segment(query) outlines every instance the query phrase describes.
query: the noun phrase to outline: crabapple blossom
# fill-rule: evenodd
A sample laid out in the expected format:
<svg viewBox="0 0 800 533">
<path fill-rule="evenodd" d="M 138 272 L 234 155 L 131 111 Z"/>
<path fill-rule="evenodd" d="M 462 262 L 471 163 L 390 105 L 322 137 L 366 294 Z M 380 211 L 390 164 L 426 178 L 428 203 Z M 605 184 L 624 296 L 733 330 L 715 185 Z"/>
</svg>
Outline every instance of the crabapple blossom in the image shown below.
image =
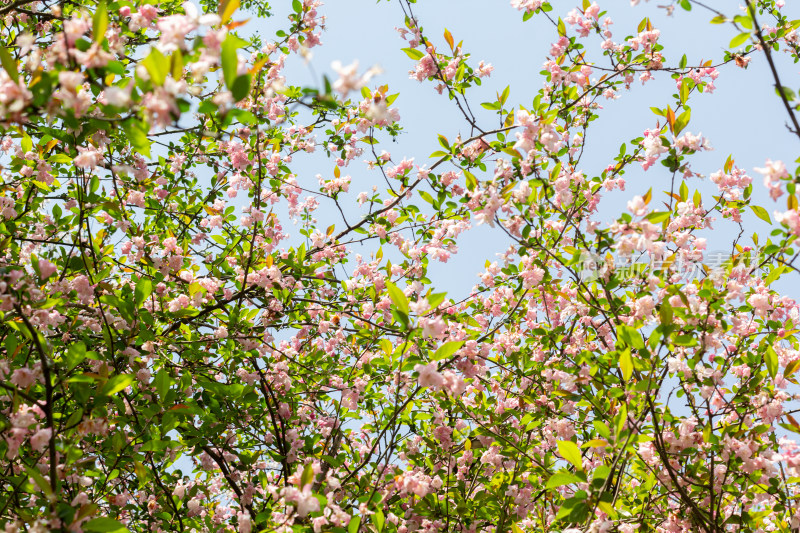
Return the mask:
<svg viewBox="0 0 800 533">
<path fill-rule="evenodd" d="M 787 282 L 796 275 L 800 229 L 796 169 L 776 159 L 783 135 L 800 136 L 790 91 L 775 96 L 790 130 L 767 131 L 775 152 L 757 155 L 765 165 L 748 171 L 736 157 L 712 153 L 701 107 L 742 77 L 769 76 L 763 95 L 748 85 L 748 98 L 772 98 L 783 58 L 800 59 L 796 26 L 782 0 L 761 0 L 712 14 L 726 38 L 702 60 L 659 14 L 692 17 L 711 7 L 682 0 L 644 10 L 611 2 L 512 0 L 504 7 L 543 37 L 544 48 L 506 51 L 521 65 L 545 62 L 521 83 L 504 89 L 502 69 L 475 55 L 478 36 L 426 19 L 425 0 L 378 3 L 379 16 L 397 17 L 401 67 L 387 72 L 334 62 L 318 84 L 292 66 L 313 61 L 339 6 L 310 0 L 208 3 L 6 2 L 0 35 L 0 507 L 3 531 L 163 531 L 477 533 L 685 531 L 795 531 L 798 527 L 800 305 Z M 408 124 L 401 106 L 451 111 L 457 122 Z M 633 90 L 650 104 L 634 122 L 617 111 Z M 397 74 L 419 81 L 412 103 L 391 90 Z M 595 149 L 599 137 L 626 141 L 608 154 Z M 413 154 L 404 132 L 430 148 Z M 752 61 L 774 67 L 738 71 Z"/>
</svg>

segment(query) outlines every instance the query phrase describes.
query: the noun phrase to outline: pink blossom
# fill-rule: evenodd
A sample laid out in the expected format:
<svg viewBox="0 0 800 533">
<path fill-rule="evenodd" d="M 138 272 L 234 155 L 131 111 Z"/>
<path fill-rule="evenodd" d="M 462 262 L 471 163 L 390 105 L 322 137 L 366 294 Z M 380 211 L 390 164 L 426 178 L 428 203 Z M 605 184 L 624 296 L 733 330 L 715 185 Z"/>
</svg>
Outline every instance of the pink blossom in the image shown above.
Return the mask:
<svg viewBox="0 0 800 533">
<path fill-rule="evenodd" d="M 511 0 L 511 6 L 520 11 L 532 12 L 540 8 L 544 2 L 544 0 Z"/>
<path fill-rule="evenodd" d="M 10 380 L 12 384 L 13 384 L 23 389 L 27 388 L 33 384 L 36 380 L 36 376 L 30 369 L 26 368 L 19 368 L 14 371 Z"/>
<path fill-rule="evenodd" d="M 788 226 L 791 231 L 794 235 L 800 236 L 800 215 L 797 210 L 792 209 L 785 212 L 774 211 L 774 215 L 778 223 Z"/>
<path fill-rule="evenodd" d="M 650 295 L 646 295 L 636 300 L 634 305 L 636 312 L 637 318 L 644 318 L 650 316 L 655 308 L 655 303 L 653 297 Z"/>
<path fill-rule="evenodd" d="M 597 20 L 599 12 L 600 12 L 600 8 L 596 2 L 593 2 L 589 7 L 585 9 L 584 14 L 585 17 L 593 18 L 593 19 Z"/>
<path fill-rule="evenodd" d="M 30 438 L 30 442 L 31 446 L 34 450 L 38 452 L 42 452 L 49 442 L 52 434 L 52 428 L 43 428 L 38 431 Z"/>
<path fill-rule="evenodd" d="M 117 107 L 124 107 L 128 105 L 130 101 L 130 97 L 133 84 L 129 84 L 126 88 L 122 88 L 114 86 L 106 88 L 103 93 L 103 96 L 107 104 Z"/>
<path fill-rule="evenodd" d="M 467 385 L 463 377 L 450 370 L 446 370 L 443 374 L 443 387 L 452 395 L 458 397 L 464 393 Z"/>
<path fill-rule="evenodd" d="M 149 4 L 145 4 L 140 7 L 138 11 L 143 17 L 149 21 L 151 21 L 158 16 L 158 9 L 153 5 Z"/>
<path fill-rule="evenodd" d="M 428 337 L 439 338 L 443 336 L 446 330 L 447 326 L 444 320 L 440 317 L 428 317 L 420 319 L 420 324 L 423 330 L 423 335 Z"/>
<path fill-rule="evenodd" d="M 421 82 L 436 74 L 437 70 L 437 65 L 432 55 L 432 49 L 418 61 L 414 71 L 409 72 L 411 79 L 415 79 L 420 82 Z"/>
<path fill-rule="evenodd" d="M 340 61 L 334 61 L 331 65 L 332 68 L 340 77 L 334 82 L 332 87 L 344 97 L 351 91 L 359 90 L 362 87 L 373 77 L 382 71 L 379 67 L 374 66 L 367 70 L 365 74 L 359 76 L 357 72 L 358 66 L 358 61 L 355 61 L 351 64 L 344 67 Z"/>
<path fill-rule="evenodd" d="M 40 258 L 38 262 L 38 266 L 41 278 L 43 279 L 47 279 L 57 271 L 58 267 L 49 261 L 45 259 Z"/>
<path fill-rule="evenodd" d="M 764 179 L 764 185 L 770 190 L 770 196 L 775 200 L 783 194 L 780 181 L 789 178 L 789 174 L 783 162 L 781 161 L 772 161 L 771 159 L 767 159 L 765 168 L 754 168 L 755 171 L 763 175 Z"/>
<path fill-rule="evenodd" d="M 11 79 L 5 70 L 0 69 L 0 117 L 4 118 L 9 115 L 13 115 L 19 113 L 26 107 L 33 97 L 23 78 L 16 82 Z"/>
<path fill-rule="evenodd" d="M 156 25 L 161 33 L 159 46 L 167 51 L 173 50 L 177 48 L 183 48 L 185 39 L 187 34 L 195 29 L 200 25 L 207 25 L 212 26 L 218 24 L 220 20 L 219 16 L 215 14 L 209 14 L 199 15 L 196 7 L 190 1 L 183 4 L 185 15 L 176 14 L 160 18 Z M 142 13 L 143 17 L 146 15 Z"/>
<path fill-rule="evenodd" d="M 485 62 L 481 60 L 478 66 L 477 73 L 478 77 L 486 77 L 490 76 L 494 69 L 492 65 Z"/>
<path fill-rule="evenodd" d="M 419 373 L 418 382 L 421 387 L 428 387 L 436 389 L 441 388 L 444 382 L 443 376 L 438 372 L 436 362 L 432 362 L 424 366 L 420 364 L 415 365 L 414 370 Z"/>
<path fill-rule="evenodd" d="M 78 146 L 77 148 L 79 153 L 74 159 L 73 161 L 76 166 L 83 168 L 92 169 L 98 166 L 103 161 L 103 155 L 101 151 L 94 147 L 85 148 L 87 147 Z"/>
<path fill-rule="evenodd" d="M 757 316 L 764 317 L 770 308 L 770 303 L 768 295 L 764 294 L 757 293 L 752 295 L 747 298 L 747 302 L 754 310 Z"/>
<path fill-rule="evenodd" d="M 294 501 L 297 505 L 297 512 L 298 516 L 303 517 L 307 516 L 311 512 L 315 512 L 320 510 L 319 500 L 313 495 L 310 485 L 306 485 L 302 490 L 292 487 L 289 488 L 289 492 L 286 497 L 287 500 Z"/>
<path fill-rule="evenodd" d="M 637 195 L 631 200 L 627 204 L 628 210 L 636 216 L 643 216 L 647 211 L 647 205 L 642 197 Z"/>
<path fill-rule="evenodd" d="M 252 524 L 250 514 L 246 511 L 241 511 L 237 513 L 237 521 L 238 529 L 240 533 L 251 533 Z"/>
</svg>

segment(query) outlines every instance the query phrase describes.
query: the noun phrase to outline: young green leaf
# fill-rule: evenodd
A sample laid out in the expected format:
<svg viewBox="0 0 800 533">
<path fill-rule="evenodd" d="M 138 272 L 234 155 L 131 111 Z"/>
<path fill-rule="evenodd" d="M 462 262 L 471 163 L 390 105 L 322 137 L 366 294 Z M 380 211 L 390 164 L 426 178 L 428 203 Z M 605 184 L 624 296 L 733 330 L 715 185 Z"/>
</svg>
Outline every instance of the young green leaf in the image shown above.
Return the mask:
<svg viewBox="0 0 800 533">
<path fill-rule="evenodd" d="M 235 102 L 238 102 L 246 98 L 249 93 L 250 89 L 251 80 L 249 74 L 243 74 L 238 76 L 237 76 L 231 88 L 232 95 Z"/>
<path fill-rule="evenodd" d="M 578 470 L 583 470 L 581 453 L 578 447 L 574 442 L 561 440 L 563 441 L 557 441 L 557 448 L 560 455 Z"/>
<path fill-rule="evenodd" d="M 449 341 L 438 348 L 433 356 L 433 360 L 439 360 L 444 359 L 452 355 L 461 348 L 465 341 Z"/>
<path fill-rule="evenodd" d="M 0 63 L 11 79 L 15 82 L 19 82 L 19 75 L 18 70 L 17 63 L 9 51 L 9 49 L 3 46 L 0 46 Z"/>
<path fill-rule="evenodd" d="M 167 57 L 160 51 L 156 47 L 151 48 L 150 54 L 142 61 L 151 79 L 154 84 L 159 86 L 163 85 L 170 70 L 170 63 Z"/>
<path fill-rule="evenodd" d="M 742 32 L 731 40 L 729 44 L 729 48 L 737 48 L 746 42 L 750 37 L 750 32 Z"/>
<path fill-rule="evenodd" d="M 103 41 L 109 22 L 109 18 L 107 6 L 105 0 L 101 0 L 98 5 L 93 17 L 92 23 L 92 34 L 95 42 L 99 43 Z"/>
<path fill-rule="evenodd" d="M 634 368 L 633 364 L 633 360 L 631 354 L 630 349 L 624 349 L 620 354 L 620 358 L 619 363 L 625 382 L 629 382 Z"/>
<path fill-rule="evenodd" d="M 394 284 L 390 282 L 385 282 L 389 293 L 390 298 L 397 308 L 402 312 L 408 316 L 409 310 L 409 303 L 407 298 L 403 292 Z"/>
<path fill-rule="evenodd" d="M 415 60 L 419 60 L 423 58 L 425 54 L 425 53 L 419 50 L 414 49 L 410 48 L 404 48 L 401 50 L 407 54 L 411 59 Z"/>
<path fill-rule="evenodd" d="M 749 206 L 756 216 L 767 223 L 772 224 L 771 219 L 767 211 L 763 207 L 755 205 Z"/>
<path fill-rule="evenodd" d="M 585 481 L 573 473 L 566 471 L 559 471 L 551 476 L 547 481 L 546 486 L 547 489 L 557 488 L 561 486 L 579 483 Z"/>
<path fill-rule="evenodd" d="M 231 18 L 233 14 L 240 6 L 241 0 L 223 0 L 219 5 L 218 13 L 220 17 L 222 25 L 225 25 Z"/>
</svg>

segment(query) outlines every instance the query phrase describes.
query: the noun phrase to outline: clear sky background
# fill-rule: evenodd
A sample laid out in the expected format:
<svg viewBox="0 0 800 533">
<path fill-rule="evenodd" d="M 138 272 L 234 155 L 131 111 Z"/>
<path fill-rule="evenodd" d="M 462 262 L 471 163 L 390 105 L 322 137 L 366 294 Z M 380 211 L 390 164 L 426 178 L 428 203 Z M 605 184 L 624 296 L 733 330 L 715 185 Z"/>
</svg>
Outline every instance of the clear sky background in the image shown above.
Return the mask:
<svg viewBox="0 0 800 533">
<path fill-rule="evenodd" d="M 379 64 L 385 72 L 370 82 L 370 86 L 389 84 L 390 93 L 401 93 L 394 105 L 399 109 L 404 130 L 396 143 L 386 143 L 377 148 L 390 151 L 396 162 L 411 156 L 420 164 L 433 162 L 426 157 L 438 148 L 438 132 L 452 140 L 459 133 L 467 137 L 470 129 L 453 102 L 435 92 L 432 83 L 408 79 L 414 64 L 400 49 L 406 45 L 394 28 L 403 26 L 403 13 L 397 0 L 331 0 L 319 9 L 328 17 L 321 47 L 314 48 L 308 64 L 295 56 L 286 63 L 289 84 L 320 87 L 323 73 L 335 80 L 331 62 L 339 59 L 344 65 L 358 59 L 362 71 Z M 785 130 L 787 118 L 762 53 L 754 53 L 748 70 L 731 65 L 722 66 L 714 94 L 692 96 L 692 120 L 687 130 L 708 137 L 715 151 L 693 156 L 693 170 L 707 176 L 722 167 L 729 154 L 754 178 L 754 198 L 772 214 L 773 209 L 785 210 L 785 197 L 773 204 L 753 167 L 762 166 L 767 158 L 783 160 L 793 171 L 799 141 Z M 493 74 L 467 96 L 480 123 L 497 124 L 496 115 L 480 107 L 480 102 L 495 101 L 495 93 L 511 85 L 509 104 L 528 106 L 542 84 L 541 67 L 556 33 L 552 25 L 539 15 L 524 23 L 521 14 L 507 0 L 422 0 L 413 7 L 427 36 L 444 47 L 443 30 L 448 27 L 457 42 L 463 40 L 465 51 L 472 54 L 471 66 L 484 59 L 495 67 Z M 648 16 L 660 33 L 667 65 L 675 65 L 685 52 L 690 66 L 710 58 L 717 64 L 736 30 L 731 25 L 709 25 L 712 14 L 699 8 L 687 13 L 678 7 L 670 18 L 660 6 L 669 0 L 643 2 L 633 8 L 627 0 L 606 0 L 599 5 L 613 19 L 614 42 L 635 34 L 639 20 Z M 674 105 L 675 82 L 665 73 L 643 86 L 636 80 L 632 90 L 623 92 L 620 100 L 600 102 L 604 109 L 588 131 L 582 168 L 587 176 L 598 175 L 614 158 L 621 144 L 656 126 L 658 118 L 649 108 Z M 505 248 L 498 231 L 479 226 L 460 240 L 460 253 L 446 264 L 432 263 L 430 276 L 436 287 L 454 297 L 467 295 L 486 259 L 495 260 L 495 254 Z M 609 223 L 623 211 L 628 199 L 653 187 L 654 202 L 661 202 L 661 191 L 669 188 L 670 173 L 659 163 L 646 173 L 637 165 L 626 175 L 627 187 L 625 192 L 605 193 L 600 212 L 602 221 Z M 330 174 L 334 165 L 323 157 L 298 157 L 293 168 L 301 182 L 315 189 L 317 173 Z M 251 20 L 246 29 L 262 33 L 266 40 L 283 27 L 292 4 L 288 0 L 273 1 L 274 17 L 262 21 Z M 352 195 L 384 182 L 360 162 L 366 155 L 344 170 L 353 177 Z M 709 251 L 728 250 L 737 229 L 720 221 L 714 232 L 707 232 Z M 778 55 L 784 85 L 797 89 L 800 66 Z M 768 226 L 753 216 L 746 217 L 746 236 L 758 231 L 764 239 Z M 691 179 L 689 189 L 699 188 L 707 199 L 718 190 L 709 180 Z M 581 1 L 555 1 L 552 16 L 563 16 Z M 739 2 L 712 1 L 713 6 L 731 15 L 738 13 Z M 594 35 L 583 42 L 598 57 L 600 40 Z M 784 283 L 780 288 L 796 297 L 800 296 L 795 283 Z M 320 219 L 334 211 L 320 209 Z M 797 4 L 783 8 L 797 13 Z"/>
</svg>

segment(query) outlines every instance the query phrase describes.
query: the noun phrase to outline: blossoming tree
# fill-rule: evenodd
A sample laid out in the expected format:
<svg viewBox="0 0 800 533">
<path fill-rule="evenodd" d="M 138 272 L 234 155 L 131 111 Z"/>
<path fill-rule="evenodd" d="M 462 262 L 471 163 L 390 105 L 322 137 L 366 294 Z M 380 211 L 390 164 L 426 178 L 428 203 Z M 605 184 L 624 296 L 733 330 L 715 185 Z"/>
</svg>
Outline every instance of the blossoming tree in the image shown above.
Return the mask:
<svg viewBox="0 0 800 533">
<path fill-rule="evenodd" d="M 263 2 L 168 2 L 12 0 L 0 4 L 0 439 L 0 526 L 7 531 L 295 531 L 370 532 L 797 531 L 800 526 L 797 374 L 800 364 L 798 303 L 770 286 L 796 269 L 800 228 L 795 173 L 776 160 L 759 169 L 775 205 L 755 206 L 751 178 L 731 157 L 706 171 L 718 192 L 704 195 L 689 161 L 709 144 L 689 130 L 692 100 L 712 89 L 716 78 L 755 59 L 768 62 L 792 135 L 800 137 L 793 92 L 781 84 L 777 54 L 800 58 L 795 22 L 784 17 L 781 0 L 746 0 L 744 10 L 725 14 L 693 0 L 674 1 L 665 8 L 730 26 L 732 43 L 715 62 L 692 64 L 661 45 L 657 23 L 646 18 L 635 28 L 611 26 L 613 11 L 586 1 L 572 8 L 540 0 L 512 0 L 522 19 L 547 20 L 553 33 L 540 84 L 530 90 L 528 106 L 509 106 L 507 90 L 491 102 L 475 102 L 471 90 L 493 71 L 447 30 L 424 28 L 412 0 L 384 6 L 387 16 L 398 16 L 412 78 L 431 86 L 461 112 L 470 136 L 453 142 L 454 132 L 443 131 L 431 154 L 391 155 L 379 148 L 402 131 L 392 92 L 370 80 L 376 72 L 335 64 L 337 79 L 320 87 L 297 86 L 285 74 L 285 60 L 320 45 L 324 8 L 318 0 L 294 0 L 286 26 L 274 36 L 245 34 L 244 17 L 271 15 Z M 602 102 L 654 77 L 674 80 L 676 95 L 653 108 L 659 125 L 632 139 L 598 173 L 582 165 L 583 143 Z M 465 300 L 449 299 L 428 280 L 429 261 L 448 261 L 465 230 L 484 223 L 510 245 Z M 597 208 L 604 191 L 625 188 L 625 174 L 646 172 L 669 184 L 667 193 L 632 191 L 627 212 L 602 225 Z M 726 260 L 709 266 L 703 236 L 714 220 L 743 228 L 754 215 L 772 224 L 772 233 L 750 241 L 733 231 Z M 380 185 L 355 196 L 348 174 L 365 161 Z M 312 176 L 292 169 L 311 158 L 331 161 Z M 497 114 L 493 124 L 480 123 L 470 110 L 479 104 Z M 340 214 L 338 222 L 327 227 L 316 220 L 324 210 Z M 625 259 L 647 263 L 647 268 L 623 268 Z"/>
</svg>

